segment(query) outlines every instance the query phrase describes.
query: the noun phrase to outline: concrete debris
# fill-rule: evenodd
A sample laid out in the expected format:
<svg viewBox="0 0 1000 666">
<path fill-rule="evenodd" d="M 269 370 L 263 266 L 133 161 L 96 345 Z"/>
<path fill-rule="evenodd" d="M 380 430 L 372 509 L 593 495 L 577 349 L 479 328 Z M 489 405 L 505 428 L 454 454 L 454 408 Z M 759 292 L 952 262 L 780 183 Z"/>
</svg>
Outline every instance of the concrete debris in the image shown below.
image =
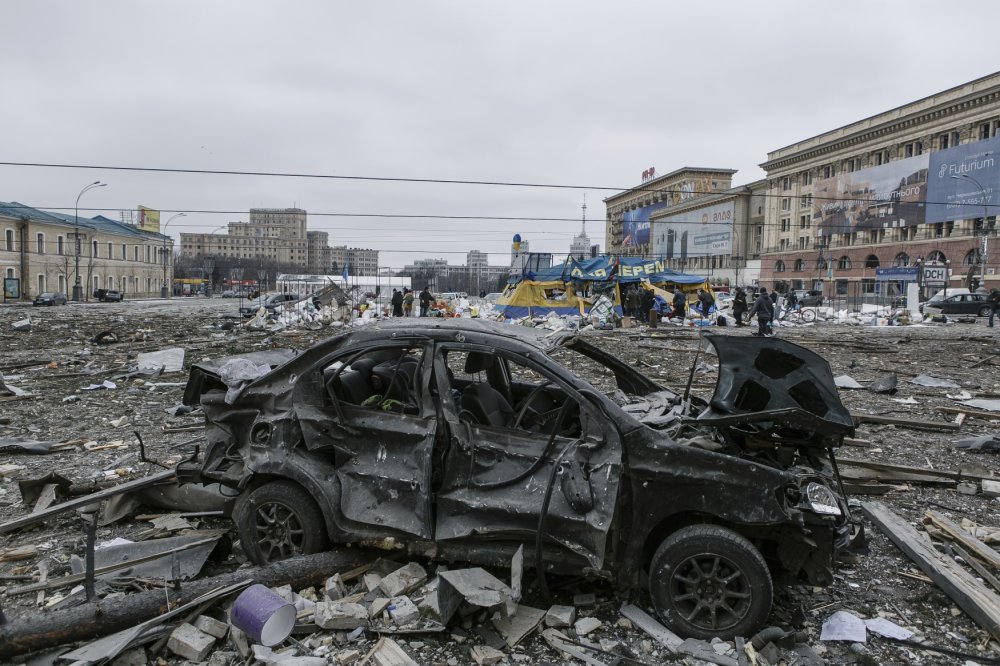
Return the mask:
<svg viewBox="0 0 1000 666">
<path fill-rule="evenodd" d="M 182 371 L 185 355 L 185 349 L 178 347 L 174 347 L 151 352 L 138 354 L 136 359 L 139 372 L 146 372 L 155 371 L 159 373 L 169 373 Z"/>
<path fill-rule="evenodd" d="M 942 379 L 921 373 L 909 381 L 910 383 L 926 387 L 955 389 L 960 388 L 960 385 L 953 381 L 948 379 Z"/>
<path fill-rule="evenodd" d="M 586 636 L 604 625 L 600 619 L 593 617 L 585 617 L 576 621 L 573 626 L 575 633 L 579 636 Z"/>
<path fill-rule="evenodd" d="M 847 375 L 841 375 L 834 378 L 835 385 L 839 388 L 844 389 L 862 389 L 863 387 L 861 384 L 851 377 Z"/>
<path fill-rule="evenodd" d="M 167 645 L 168 650 L 190 661 L 198 662 L 203 661 L 215 644 L 216 638 L 187 623 L 183 623 L 171 632 Z"/>
<path fill-rule="evenodd" d="M 576 619 L 576 608 L 572 606 L 554 605 L 550 607 L 545 616 L 545 626 L 555 628 L 566 628 L 572 626 Z"/>
<path fill-rule="evenodd" d="M 315 622 L 320 628 L 338 630 L 353 630 L 367 625 L 369 614 L 367 608 L 360 604 L 337 601 L 333 602 L 321 602 L 316 604 L 314 611 Z"/>
<path fill-rule="evenodd" d="M 410 563 L 382 578 L 379 583 L 379 587 L 384 594 L 389 597 L 396 597 L 407 593 L 415 589 L 424 583 L 427 578 L 427 572 L 418 564 L 414 563 Z"/>
</svg>

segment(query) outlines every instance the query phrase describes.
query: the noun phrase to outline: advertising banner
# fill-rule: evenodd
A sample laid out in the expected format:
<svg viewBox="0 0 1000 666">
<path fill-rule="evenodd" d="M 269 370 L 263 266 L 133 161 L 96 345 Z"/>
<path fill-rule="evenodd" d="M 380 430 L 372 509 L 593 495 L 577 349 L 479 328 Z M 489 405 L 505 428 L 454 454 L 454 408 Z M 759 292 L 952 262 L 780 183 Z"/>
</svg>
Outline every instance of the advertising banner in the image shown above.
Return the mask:
<svg viewBox="0 0 1000 666">
<path fill-rule="evenodd" d="M 815 181 L 812 215 L 816 235 L 842 234 L 874 229 L 906 227 L 924 223 L 929 154 L 924 154 L 857 171 L 841 173 L 834 177 Z"/>
<path fill-rule="evenodd" d="M 1000 213 L 996 196 L 1000 185 L 1000 136 L 994 138 L 956 146 L 952 148 L 931 153 L 930 158 L 927 194 L 927 223 L 938 223 L 951 220 L 980 218 L 984 216 L 984 209 L 988 216 L 994 216 Z"/>
<path fill-rule="evenodd" d="M 140 205 L 138 208 L 139 229 L 156 233 L 160 232 L 160 212 Z"/>
<path fill-rule="evenodd" d="M 917 267 L 887 267 L 885 268 L 875 268 L 876 281 L 917 281 L 919 272 Z"/>
<path fill-rule="evenodd" d="M 21 297 L 20 286 L 20 281 L 18 278 L 4 277 L 4 299 L 18 299 Z"/>
<path fill-rule="evenodd" d="M 623 218 L 623 234 L 622 247 L 635 247 L 650 243 L 650 223 L 649 219 L 651 214 L 666 207 L 668 202 L 659 202 L 651 205 L 626 211 Z"/>
<path fill-rule="evenodd" d="M 669 259 L 730 254 L 732 250 L 733 223 L 735 216 L 735 203 L 730 201 L 724 203 L 688 211 L 658 219 L 652 222 L 653 227 L 651 253 L 655 256 Z"/>
</svg>

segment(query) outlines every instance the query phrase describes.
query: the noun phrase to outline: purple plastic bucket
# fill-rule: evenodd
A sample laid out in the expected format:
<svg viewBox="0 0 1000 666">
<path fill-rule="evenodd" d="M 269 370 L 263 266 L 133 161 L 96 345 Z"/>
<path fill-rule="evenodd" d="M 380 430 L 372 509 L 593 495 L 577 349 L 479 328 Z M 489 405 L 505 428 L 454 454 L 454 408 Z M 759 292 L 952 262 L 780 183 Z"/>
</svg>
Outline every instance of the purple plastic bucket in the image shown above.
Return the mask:
<svg viewBox="0 0 1000 666">
<path fill-rule="evenodd" d="M 245 633 L 256 642 L 268 647 L 279 644 L 291 634 L 296 618 L 295 606 L 289 603 L 264 585 L 256 584 L 247 588 L 235 599 L 230 612 L 230 623 Z"/>
</svg>

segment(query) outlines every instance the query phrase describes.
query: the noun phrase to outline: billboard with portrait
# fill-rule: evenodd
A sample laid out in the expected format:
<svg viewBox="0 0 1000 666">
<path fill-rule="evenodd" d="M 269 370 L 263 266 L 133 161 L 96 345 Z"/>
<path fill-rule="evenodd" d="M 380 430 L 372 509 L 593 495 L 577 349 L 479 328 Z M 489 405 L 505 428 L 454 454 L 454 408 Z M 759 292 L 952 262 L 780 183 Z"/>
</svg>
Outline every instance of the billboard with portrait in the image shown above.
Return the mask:
<svg viewBox="0 0 1000 666">
<path fill-rule="evenodd" d="M 148 208 L 140 205 L 138 208 L 139 229 L 156 233 L 160 232 L 160 211 Z"/>
<path fill-rule="evenodd" d="M 649 219 L 651 214 L 666 207 L 668 202 L 658 202 L 651 205 L 625 211 L 623 219 L 623 232 L 622 247 L 635 247 L 648 244 L 650 240 L 650 223 Z"/>
<path fill-rule="evenodd" d="M 689 257 L 696 257 L 731 254 L 732 249 L 733 224 L 735 216 L 735 202 L 730 201 L 723 203 L 687 211 L 657 219 L 652 222 L 652 241 L 651 252 L 653 256 L 668 259 L 685 259 Z"/>
<path fill-rule="evenodd" d="M 983 216 L 985 208 L 988 217 L 1000 214 L 996 197 L 1000 184 L 1000 136 L 930 153 L 927 195 L 927 223 L 938 223 L 951 220 L 979 218 Z"/>
<path fill-rule="evenodd" d="M 924 223 L 929 154 L 924 154 L 857 171 L 840 173 L 833 177 L 816 181 L 813 197 L 812 220 L 816 235 L 842 234 L 868 230 L 913 226 Z"/>
</svg>

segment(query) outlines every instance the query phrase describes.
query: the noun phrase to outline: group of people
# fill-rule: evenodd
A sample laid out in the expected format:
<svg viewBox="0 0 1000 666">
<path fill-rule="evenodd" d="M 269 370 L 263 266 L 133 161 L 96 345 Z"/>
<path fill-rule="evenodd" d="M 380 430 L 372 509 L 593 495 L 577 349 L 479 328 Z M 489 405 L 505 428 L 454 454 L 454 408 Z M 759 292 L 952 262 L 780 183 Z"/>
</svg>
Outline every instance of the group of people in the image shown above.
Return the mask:
<svg viewBox="0 0 1000 666">
<path fill-rule="evenodd" d="M 429 290 L 429 286 L 425 286 L 422 291 L 415 295 L 413 290 L 405 287 L 400 291 L 394 288 L 390 301 L 393 317 L 409 317 L 413 316 L 414 303 L 417 302 L 419 309 L 418 317 L 424 317 L 428 316 L 430 307 L 434 300 L 432 295 Z"/>
<path fill-rule="evenodd" d="M 633 317 L 641 322 L 648 323 L 650 312 L 655 307 L 655 297 L 651 291 L 636 284 L 626 288 L 623 300 L 624 315 Z"/>
</svg>

